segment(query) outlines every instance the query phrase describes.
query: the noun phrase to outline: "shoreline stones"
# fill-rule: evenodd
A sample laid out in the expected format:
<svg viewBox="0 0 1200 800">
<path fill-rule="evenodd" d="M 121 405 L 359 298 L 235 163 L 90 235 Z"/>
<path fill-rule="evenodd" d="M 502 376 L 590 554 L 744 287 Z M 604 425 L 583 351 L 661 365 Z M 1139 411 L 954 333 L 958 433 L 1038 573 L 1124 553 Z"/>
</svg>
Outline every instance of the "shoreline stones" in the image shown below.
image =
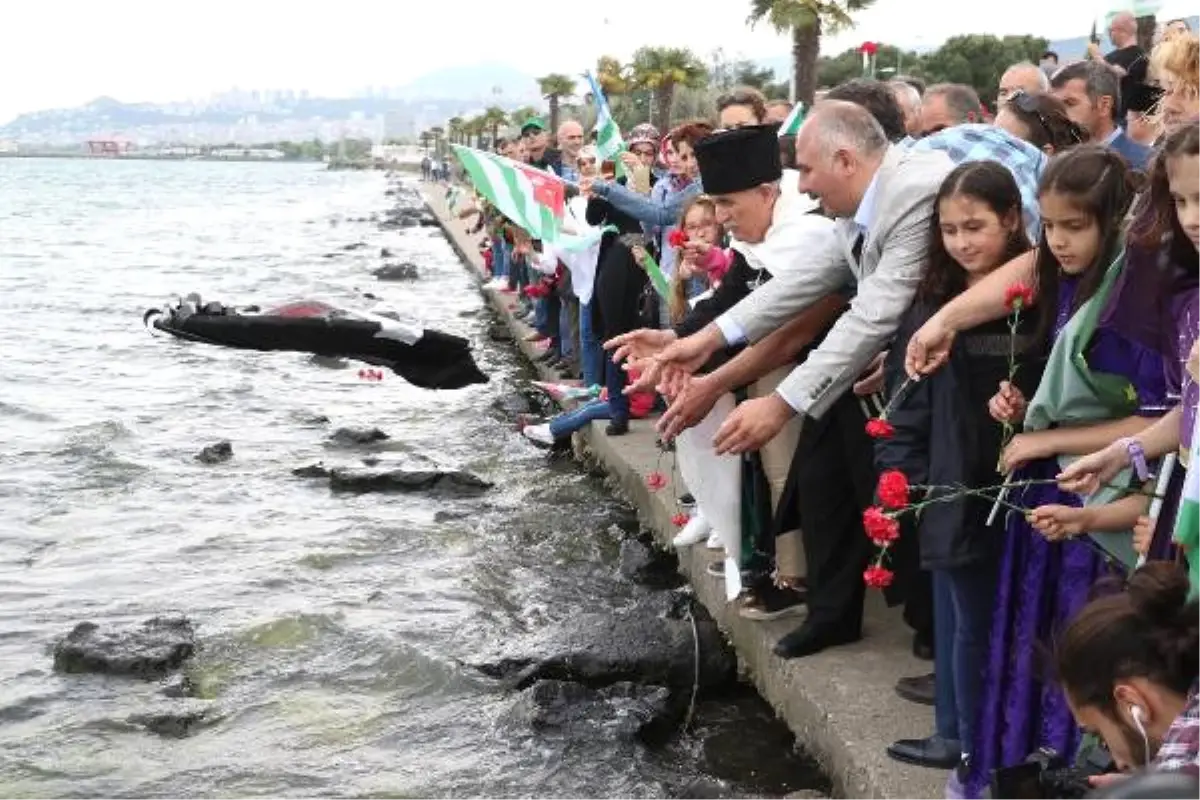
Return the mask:
<svg viewBox="0 0 1200 800">
<path fill-rule="evenodd" d="M 330 488 L 335 491 L 364 493 L 373 492 L 399 492 L 432 491 L 458 496 L 478 494 L 493 488 L 493 484 L 469 472 L 454 470 L 411 470 L 400 468 L 336 468 L 329 471 Z"/>
<path fill-rule="evenodd" d="M 389 435 L 378 427 L 357 427 L 349 426 L 336 429 L 329 437 L 328 441 L 332 444 L 346 446 L 371 444 L 390 439 Z"/>
<path fill-rule="evenodd" d="M 213 464 L 222 463 L 232 458 L 233 452 L 231 444 L 227 439 L 207 446 L 202 449 L 195 457 L 196 460 L 204 464 Z"/>
<path fill-rule="evenodd" d="M 151 618 L 135 627 L 105 629 L 93 622 L 80 622 L 54 648 L 54 669 L 69 674 L 90 673 L 126 676 L 148 680 L 160 678 L 180 667 L 196 650 L 195 632 L 190 621 L 182 615 Z"/>
<path fill-rule="evenodd" d="M 377 280 L 384 281 L 407 281 L 416 280 L 420 277 L 417 265 L 407 262 L 393 264 L 387 264 L 372 271 Z"/>
</svg>

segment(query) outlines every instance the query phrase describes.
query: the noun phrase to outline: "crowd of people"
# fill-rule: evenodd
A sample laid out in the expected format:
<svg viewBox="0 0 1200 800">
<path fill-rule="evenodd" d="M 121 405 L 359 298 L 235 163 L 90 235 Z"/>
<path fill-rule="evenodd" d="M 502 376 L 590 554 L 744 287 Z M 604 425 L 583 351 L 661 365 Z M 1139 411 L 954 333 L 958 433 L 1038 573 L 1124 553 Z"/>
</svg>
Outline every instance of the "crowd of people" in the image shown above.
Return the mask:
<svg viewBox="0 0 1200 800">
<path fill-rule="evenodd" d="M 981 797 L 996 776 L 1047 747 L 1072 759 L 1106 749 L 1116 772 L 1149 769 L 1198 775 L 1200 720 L 1197 696 L 1199 544 L 1187 518 L 1196 424 L 1200 189 L 1200 44 L 1193 33 L 1173 23 L 1150 54 L 1138 51 L 1132 14 L 1117 14 L 1109 32 L 1117 50 L 1070 63 L 1015 64 L 1000 78 L 998 107 L 987 110 L 971 86 L 859 78 L 833 88 L 813 105 L 796 135 L 779 135 L 793 108 L 744 87 L 720 97 L 711 120 L 688 120 L 664 132 L 644 123 L 624 133 L 624 152 L 606 162 L 579 121 L 564 121 L 553 137 L 538 118 L 493 145 L 497 154 L 559 176 L 568 188 L 563 229 L 605 231 L 590 249 L 567 252 L 532 237 L 481 200 L 459 213 L 476 221 L 495 289 L 516 294 L 546 363 L 579 384 L 577 409 L 524 429 L 530 440 L 548 446 L 599 419 L 610 437 L 626 434 L 631 418 L 656 415 L 661 447 L 674 447 L 693 513 L 680 521 L 676 547 L 707 546 L 722 555 L 711 567 L 744 618 L 803 620 L 773 648 L 782 658 L 801 658 L 861 639 L 867 585 L 879 587 L 913 630 L 913 652 L 934 662 L 931 675 L 897 676 L 901 697 L 933 706 L 930 737 L 894 742 L 886 752 L 897 761 L 947 771 L 947 797 Z"/>
</svg>

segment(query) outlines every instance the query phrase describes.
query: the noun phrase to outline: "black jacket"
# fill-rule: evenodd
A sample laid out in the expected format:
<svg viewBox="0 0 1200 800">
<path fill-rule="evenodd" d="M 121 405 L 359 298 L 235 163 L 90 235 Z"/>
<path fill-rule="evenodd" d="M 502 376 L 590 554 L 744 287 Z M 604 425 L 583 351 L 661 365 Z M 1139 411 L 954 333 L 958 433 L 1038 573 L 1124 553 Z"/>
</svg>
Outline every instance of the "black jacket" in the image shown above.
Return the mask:
<svg viewBox="0 0 1200 800">
<path fill-rule="evenodd" d="M 980 487 L 998 484 L 1002 479 L 997 470 L 1003 427 L 989 416 L 986 403 L 1008 376 L 1009 324 L 1006 318 L 959 333 L 947 364 L 931 376 L 909 385 L 888 416 L 895 429 L 894 437 L 876 442 L 875 458 L 877 470 L 899 469 L 912 484 Z M 1005 514 L 1000 512 L 992 526 L 985 525 L 993 502 L 975 496 L 925 507 L 917 524 L 921 568 L 950 569 L 997 557 L 1003 538 Z M 1023 313 L 1018 339 L 1018 371 L 1015 382 L 1027 399 L 1033 397 L 1045 363 L 1045 348 L 1030 335 L 1037 323 L 1034 313 Z M 917 305 L 910 309 L 901 324 L 886 363 L 887 395 L 891 399 L 905 380 L 904 355 L 909 339 L 936 309 Z"/>
<path fill-rule="evenodd" d="M 599 249 L 592 307 L 593 327 L 601 341 L 640 328 L 639 300 L 648 282 L 645 271 L 634 261 L 631 251 L 617 239 L 623 233 L 641 233 L 641 225 L 633 218 L 616 209 L 604 199 L 593 197 L 587 202 L 586 221 L 593 226 L 614 225 L 619 231 L 604 233 Z"/>
</svg>

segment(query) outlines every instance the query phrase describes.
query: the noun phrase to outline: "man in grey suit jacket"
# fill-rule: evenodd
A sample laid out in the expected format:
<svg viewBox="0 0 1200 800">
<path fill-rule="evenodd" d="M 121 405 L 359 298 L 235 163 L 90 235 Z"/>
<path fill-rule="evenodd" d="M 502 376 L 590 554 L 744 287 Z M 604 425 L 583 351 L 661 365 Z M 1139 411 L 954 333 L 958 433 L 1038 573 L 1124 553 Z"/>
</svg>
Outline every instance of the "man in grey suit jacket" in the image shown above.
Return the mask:
<svg viewBox="0 0 1200 800">
<path fill-rule="evenodd" d="M 857 285 L 856 297 L 820 343 L 772 395 L 742 403 L 717 433 L 717 451 L 737 453 L 758 449 L 798 413 L 807 416 L 790 483 L 809 564 L 809 615 L 802 627 L 780 640 L 775 652 L 786 657 L 797 657 L 860 638 L 864 592 L 862 573 L 871 552 L 861 524 L 861 510 L 872 502 L 874 490 L 873 449 L 864 431 L 865 417 L 850 388 L 888 345 L 912 300 L 926 262 L 935 195 L 954 164 L 943 152 L 911 152 L 889 145 L 882 130 L 867 110 L 847 102 L 825 101 L 817 105 L 798 135 L 796 148 L 801 190 L 817 196 L 826 210 L 837 217 L 840 235 L 826 251 L 813 253 L 800 267 L 762 286 L 698 334 L 670 345 L 657 358 L 678 365 L 729 345 L 761 339 L 825 296 L 852 282 Z"/>
</svg>

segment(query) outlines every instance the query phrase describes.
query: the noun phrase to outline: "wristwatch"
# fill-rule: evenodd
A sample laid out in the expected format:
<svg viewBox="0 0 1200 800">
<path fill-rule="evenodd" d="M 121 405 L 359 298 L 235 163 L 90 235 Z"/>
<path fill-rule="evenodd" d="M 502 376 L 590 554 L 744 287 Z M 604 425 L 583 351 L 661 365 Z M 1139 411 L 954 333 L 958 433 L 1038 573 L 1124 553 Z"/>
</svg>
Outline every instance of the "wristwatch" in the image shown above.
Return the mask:
<svg viewBox="0 0 1200 800">
<path fill-rule="evenodd" d="M 1144 449 L 1140 441 L 1133 437 L 1126 437 L 1118 441 L 1124 446 L 1128 453 L 1131 464 L 1139 480 L 1144 481 L 1150 479 L 1150 472 L 1148 466 Z"/>
</svg>

